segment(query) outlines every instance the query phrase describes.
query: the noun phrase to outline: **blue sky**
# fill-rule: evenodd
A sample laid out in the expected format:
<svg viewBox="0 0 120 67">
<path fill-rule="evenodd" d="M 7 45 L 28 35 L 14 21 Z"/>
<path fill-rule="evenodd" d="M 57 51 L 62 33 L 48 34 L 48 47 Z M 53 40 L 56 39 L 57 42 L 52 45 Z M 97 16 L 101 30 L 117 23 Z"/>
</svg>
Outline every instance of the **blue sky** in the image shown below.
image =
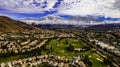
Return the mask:
<svg viewBox="0 0 120 67">
<path fill-rule="evenodd" d="M 51 14 L 57 15 L 62 17 L 67 18 L 70 16 L 88 16 L 88 15 L 96 17 L 102 20 L 110 20 L 115 21 L 119 19 L 120 17 L 120 8 L 119 6 L 120 0 L 108 0 L 110 1 L 102 0 L 95 0 L 97 1 L 91 0 L 0 0 L 0 15 L 3 15 L 8 16 L 15 19 L 33 18 L 38 18 Z"/>
</svg>

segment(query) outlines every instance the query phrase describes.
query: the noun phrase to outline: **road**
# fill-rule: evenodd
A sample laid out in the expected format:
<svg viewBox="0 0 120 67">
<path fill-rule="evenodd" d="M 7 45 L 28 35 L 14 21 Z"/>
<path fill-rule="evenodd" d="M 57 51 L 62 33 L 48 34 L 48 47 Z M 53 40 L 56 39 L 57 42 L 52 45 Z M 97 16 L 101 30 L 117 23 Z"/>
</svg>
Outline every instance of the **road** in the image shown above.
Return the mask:
<svg viewBox="0 0 120 67">
<path fill-rule="evenodd" d="M 113 57 L 109 60 L 112 60 L 112 64 L 117 67 L 119 67 L 119 63 L 120 64 L 118 61 L 120 61 L 120 57 L 115 56 L 107 52 L 106 52 L 103 50 L 99 48 L 95 45 L 87 41 L 89 39 L 85 38 L 84 38 L 78 35 L 78 38 L 79 36 L 81 40 L 85 43 L 92 47 L 93 47 L 93 48 L 96 52 L 97 53 L 102 57 L 104 58 L 111 57 Z"/>
</svg>

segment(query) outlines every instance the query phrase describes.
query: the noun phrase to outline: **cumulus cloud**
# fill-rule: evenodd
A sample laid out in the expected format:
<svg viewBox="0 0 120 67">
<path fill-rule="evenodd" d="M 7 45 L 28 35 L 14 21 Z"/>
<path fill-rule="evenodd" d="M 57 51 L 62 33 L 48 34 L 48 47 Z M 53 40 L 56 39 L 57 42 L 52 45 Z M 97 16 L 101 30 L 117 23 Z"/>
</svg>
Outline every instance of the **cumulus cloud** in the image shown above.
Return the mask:
<svg viewBox="0 0 120 67">
<path fill-rule="evenodd" d="M 10 12 L 19 13 L 25 13 L 23 14 L 29 13 L 27 14 L 32 13 L 32 14 L 37 13 L 42 13 L 46 11 L 57 11 L 57 13 L 55 14 L 62 15 L 77 15 L 84 16 L 88 15 L 99 16 L 111 17 L 116 18 L 120 18 L 120 0 L 0 0 L 0 9 L 3 9 Z M 56 6 L 58 7 L 54 8 L 54 7 L 59 1 L 59 5 Z"/>
<path fill-rule="evenodd" d="M 84 16 L 88 15 L 101 16 L 99 15 L 109 17 L 120 18 L 120 0 L 64 0 L 61 4 L 57 9 L 58 10 L 58 14 L 61 14 L 65 15 L 63 14 L 72 15 L 80 15 Z"/>
<path fill-rule="evenodd" d="M 54 5 L 57 1 L 58 0 L 0 0 L 0 7 L 4 9 L 12 12 L 21 13 L 40 13 L 45 11 L 49 11 Z"/>
</svg>

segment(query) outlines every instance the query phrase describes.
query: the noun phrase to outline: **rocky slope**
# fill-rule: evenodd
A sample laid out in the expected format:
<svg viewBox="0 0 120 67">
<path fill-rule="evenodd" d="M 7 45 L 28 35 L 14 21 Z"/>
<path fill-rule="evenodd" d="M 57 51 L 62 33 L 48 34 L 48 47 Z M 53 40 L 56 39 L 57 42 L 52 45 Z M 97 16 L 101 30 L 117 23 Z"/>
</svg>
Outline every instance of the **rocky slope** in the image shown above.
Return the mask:
<svg viewBox="0 0 120 67">
<path fill-rule="evenodd" d="M 16 32 L 28 30 L 28 31 L 31 30 L 40 30 L 37 28 L 22 22 L 14 20 L 8 17 L 4 16 L 0 16 L 0 31 L 7 32 Z"/>
</svg>

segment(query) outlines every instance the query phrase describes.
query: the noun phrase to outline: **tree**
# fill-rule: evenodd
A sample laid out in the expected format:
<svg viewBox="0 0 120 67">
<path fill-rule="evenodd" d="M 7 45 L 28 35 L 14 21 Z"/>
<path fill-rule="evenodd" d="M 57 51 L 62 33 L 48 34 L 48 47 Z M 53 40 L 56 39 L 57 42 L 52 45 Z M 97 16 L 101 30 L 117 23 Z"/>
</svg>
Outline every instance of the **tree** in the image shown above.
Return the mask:
<svg viewBox="0 0 120 67">
<path fill-rule="evenodd" d="M 93 44 L 96 44 L 95 41 L 90 42 Z"/>
<path fill-rule="evenodd" d="M 105 59 L 104 60 L 104 64 L 109 65 L 109 63 L 111 63 L 109 59 L 107 58 Z"/>
<path fill-rule="evenodd" d="M 73 46 L 70 44 L 67 48 L 68 51 L 73 51 L 74 50 L 74 46 Z"/>
<path fill-rule="evenodd" d="M 83 60 L 85 64 L 87 64 L 88 67 L 92 67 L 92 63 L 87 55 L 85 55 L 84 60 Z"/>
</svg>

